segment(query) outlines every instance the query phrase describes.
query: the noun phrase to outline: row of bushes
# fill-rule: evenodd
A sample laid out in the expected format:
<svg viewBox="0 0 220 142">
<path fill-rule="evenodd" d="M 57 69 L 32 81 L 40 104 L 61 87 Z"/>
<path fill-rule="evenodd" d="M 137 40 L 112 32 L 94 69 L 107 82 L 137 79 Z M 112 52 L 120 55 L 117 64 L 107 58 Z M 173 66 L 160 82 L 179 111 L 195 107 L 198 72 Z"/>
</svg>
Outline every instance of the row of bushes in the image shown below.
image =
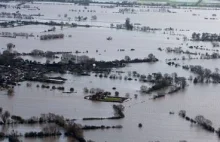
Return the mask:
<svg viewBox="0 0 220 142">
<path fill-rule="evenodd" d="M 98 120 L 111 119 L 121 119 L 125 117 L 117 116 L 113 116 L 113 117 L 99 118 L 92 117 L 90 118 L 83 118 L 82 120 L 86 121 L 89 120 Z"/>
<path fill-rule="evenodd" d="M 63 134 L 60 132 L 53 132 L 55 133 L 44 132 L 40 131 L 42 132 L 29 132 L 25 133 L 25 135 L 23 136 L 28 137 L 47 137 L 56 136 L 60 136 Z"/>
<path fill-rule="evenodd" d="M 111 126 L 103 126 L 105 125 L 97 126 L 90 126 L 86 125 L 81 129 L 85 130 L 89 130 L 102 129 L 107 129 L 114 128 L 112 129 L 118 128 L 116 129 L 120 129 L 123 127 L 121 125 Z"/>
<path fill-rule="evenodd" d="M 191 118 L 187 116 L 186 115 L 186 111 L 182 110 L 179 112 L 179 114 L 181 117 L 186 119 L 186 120 L 191 122 L 192 123 L 200 125 L 202 128 L 208 131 L 213 133 L 215 132 L 219 134 L 220 134 L 220 131 L 216 131 L 214 127 L 212 126 L 212 122 L 204 117 L 205 116 L 199 115 L 198 115 L 194 118 L 196 119 Z"/>
</svg>

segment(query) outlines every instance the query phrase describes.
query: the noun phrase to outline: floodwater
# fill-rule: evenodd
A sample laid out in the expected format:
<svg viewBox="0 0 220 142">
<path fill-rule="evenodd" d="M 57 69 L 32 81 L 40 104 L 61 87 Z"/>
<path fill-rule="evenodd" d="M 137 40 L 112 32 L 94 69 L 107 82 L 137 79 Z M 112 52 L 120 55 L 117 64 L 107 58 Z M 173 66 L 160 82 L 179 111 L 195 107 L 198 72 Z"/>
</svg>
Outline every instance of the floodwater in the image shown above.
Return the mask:
<svg viewBox="0 0 220 142">
<path fill-rule="evenodd" d="M 200 114 L 211 120 L 215 128 L 220 127 L 219 116 L 220 105 L 218 101 L 220 98 L 219 91 L 219 85 L 215 84 L 199 84 L 195 85 L 188 81 L 189 86 L 185 90 L 158 100 L 153 101 L 148 99 L 154 94 L 148 95 L 139 93 L 140 85 L 150 85 L 136 81 L 114 80 L 103 78 L 96 78 L 93 73 L 90 77 L 81 77 L 71 74 L 64 75 L 59 75 L 68 79 L 64 85 L 66 90 L 74 86 L 75 93 L 71 94 L 64 94 L 58 90 L 53 91 L 46 89 L 37 88 L 36 85 L 42 83 L 32 83 L 32 87 L 26 87 L 26 82 L 21 83 L 21 86 L 16 86 L 14 96 L 8 96 L 6 92 L 0 92 L 0 106 L 9 111 L 13 114 L 22 116 L 26 118 L 33 116 L 38 116 L 42 113 L 48 113 L 50 112 L 62 115 L 68 118 L 76 118 L 78 123 L 93 125 L 122 125 L 123 129 L 118 130 L 114 129 L 105 130 L 85 131 L 85 138 L 93 140 L 97 142 L 135 142 L 148 141 L 177 142 L 180 140 L 186 140 L 189 142 L 219 142 L 220 140 L 215 134 L 209 133 L 198 126 L 192 125 L 178 116 L 178 111 L 182 109 L 186 110 L 188 116 L 193 117 Z M 96 60 L 109 60 L 122 59 L 127 55 L 133 58 L 143 58 L 147 57 L 149 53 L 153 53 L 160 61 L 152 64 L 147 63 L 135 64 L 130 64 L 124 68 L 113 69 L 126 72 L 123 76 L 129 71 L 136 71 L 142 74 L 147 74 L 155 72 L 170 73 L 176 72 L 180 76 L 188 77 L 193 74 L 186 71 L 181 68 L 171 67 L 166 64 L 166 59 L 175 58 L 182 58 L 182 55 L 172 53 L 168 54 L 164 51 L 158 51 L 158 47 L 164 48 L 169 47 L 183 47 L 184 50 L 195 51 L 204 53 L 207 51 L 193 50 L 188 48 L 186 44 L 203 46 L 209 49 L 213 48 L 210 43 L 202 42 L 183 41 L 182 36 L 165 34 L 161 30 L 154 33 L 149 33 L 133 31 L 117 30 L 108 28 L 111 23 L 123 23 L 126 17 L 129 17 L 133 23 L 139 23 L 145 26 L 160 28 L 174 27 L 176 29 L 175 34 L 185 34 L 190 39 L 191 32 L 220 32 L 219 28 L 219 20 L 205 20 L 204 17 L 211 17 L 213 13 L 217 14 L 217 19 L 219 11 L 209 10 L 191 10 L 193 11 L 185 10 L 170 9 L 178 13 L 163 13 L 155 11 L 135 14 L 116 14 L 112 12 L 118 9 L 102 9 L 96 5 L 88 8 L 96 9 L 98 20 L 92 24 L 108 26 L 100 28 L 65 28 L 61 30 L 57 27 L 56 33 L 65 33 L 65 39 L 46 41 L 41 41 L 36 36 L 52 27 L 46 26 L 28 26 L 0 29 L 1 32 L 25 32 L 34 34 L 35 38 L 4 38 L 0 37 L 0 43 L 1 51 L 5 50 L 6 44 L 10 42 L 16 45 L 15 49 L 19 52 L 29 52 L 35 49 L 57 51 L 79 51 L 84 52 L 88 49 L 88 53 L 79 53 L 85 55 L 96 58 Z M 84 122 L 80 119 L 84 117 L 107 117 L 115 115 L 112 108 L 113 103 L 95 102 L 84 100 L 83 87 L 97 87 L 113 93 L 112 87 L 116 87 L 122 97 L 129 92 L 131 100 L 123 104 L 125 107 L 125 118 L 120 120 L 113 120 L 91 121 Z M 75 6 L 70 4 L 64 5 L 60 5 L 56 4 L 34 4 L 30 6 L 39 6 L 41 10 L 32 13 L 41 13 L 45 15 L 43 18 L 56 18 L 61 21 L 56 15 L 67 13 L 72 17 L 83 14 L 69 12 L 69 8 L 76 9 L 83 9 L 84 7 Z M 200 65 L 211 69 L 220 68 L 219 60 L 193 60 L 177 61 L 181 65 L 185 64 Z M 22 133 L 32 130 L 40 131 L 42 126 L 37 125 L 29 126 L 17 125 L 12 127 L 0 127 L 0 130 L 9 132 L 14 129 Z M 35 139 L 24 139 L 23 142 L 59 142 L 72 141 L 61 136 L 60 138 Z M 29 59 L 45 62 L 46 58 L 41 58 L 23 57 Z M 16 12 L 16 9 L 0 9 L 0 11 Z M 30 11 L 21 9 L 20 13 L 30 13 Z M 113 37 L 112 41 L 105 40 L 109 36 Z M 169 111 L 174 111 L 176 115 L 169 115 Z M 142 123 L 143 127 L 138 129 L 138 123 Z M 192 16 L 192 12 L 201 15 L 199 16 Z M 125 52 L 119 52 L 118 49 L 125 49 Z M 138 98 L 134 99 L 134 94 L 138 94 Z M 49 74 L 53 77 L 59 74 Z M 180 29 L 189 30 L 189 31 L 180 31 Z M 87 16 L 92 14 L 84 12 Z M 136 51 L 130 51 L 133 47 Z M 72 35 L 71 39 L 67 35 Z M 179 36 L 180 40 L 175 39 Z M 212 53 L 210 50 L 206 52 Z"/>
</svg>

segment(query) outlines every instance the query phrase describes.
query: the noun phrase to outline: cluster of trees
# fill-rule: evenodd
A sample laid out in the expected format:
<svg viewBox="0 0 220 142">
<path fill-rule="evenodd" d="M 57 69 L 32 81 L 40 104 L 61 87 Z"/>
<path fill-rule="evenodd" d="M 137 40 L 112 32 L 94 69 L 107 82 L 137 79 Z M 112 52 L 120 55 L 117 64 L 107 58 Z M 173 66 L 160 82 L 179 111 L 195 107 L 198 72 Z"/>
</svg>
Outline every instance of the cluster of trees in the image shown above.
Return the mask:
<svg viewBox="0 0 220 142">
<path fill-rule="evenodd" d="M 187 50 L 186 51 L 182 50 L 182 47 L 178 47 L 170 48 L 172 47 L 167 47 L 166 50 L 166 52 L 170 53 L 171 52 L 179 54 L 183 53 L 184 54 L 188 54 L 197 55 L 196 51 L 195 53 L 194 53 Z M 159 50 L 161 50 L 160 48 Z"/>
<path fill-rule="evenodd" d="M 189 60 L 194 59 L 208 59 L 206 60 L 213 59 L 218 59 L 220 58 L 220 54 L 216 52 L 214 52 L 211 54 L 207 53 L 203 54 L 195 52 L 196 53 L 191 52 L 187 50 L 188 51 L 184 51 L 178 52 L 178 54 L 180 53 L 187 54 L 188 56 L 188 58 L 187 58 L 184 56 L 182 56 L 182 59 L 178 58 L 169 59 L 165 59 L 169 61 L 173 60 L 182 60 L 191 59 Z M 171 62 L 166 63 L 169 65 L 176 65 L 176 66 L 180 64 L 175 64 Z M 194 57 L 194 58 L 189 55 L 200 55 L 200 57 Z M 175 51 L 170 51 L 173 52 Z"/>
<path fill-rule="evenodd" d="M 199 34 L 201 33 L 194 33 L 196 32 L 192 33 L 192 40 L 199 41 L 220 41 L 220 35 L 216 34 L 217 33 L 213 34 L 209 33 L 205 33 Z"/>
<path fill-rule="evenodd" d="M 65 135 L 68 136 L 72 136 L 78 140 L 82 142 L 86 142 L 85 141 L 83 134 L 82 126 L 78 124 L 67 121 L 63 116 L 54 114 L 52 113 L 48 113 L 50 114 L 42 114 L 40 118 L 42 122 L 43 121 L 56 122 L 54 123 L 61 127 L 65 130 Z"/>
<path fill-rule="evenodd" d="M 41 129 L 43 130 L 39 132 L 29 132 L 25 133 L 25 135 L 23 136 L 28 137 L 43 137 L 56 136 L 60 136 L 61 134 L 59 127 L 55 124 L 49 124 L 45 126 Z"/>
<path fill-rule="evenodd" d="M 63 134 L 58 130 L 56 131 L 52 131 L 46 132 L 42 131 L 38 132 L 26 132 L 24 135 L 24 137 L 28 138 L 29 137 L 33 138 L 34 137 L 42 137 L 40 138 L 44 137 L 59 136 Z"/>
<path fill-rule="evenodd" d="M 97 16 L 96 15 L 92 15 L 91 18 L 91 20 L 95 20 L 93 21 L 97 20 Z"/>
<path fill-rule="evenodd" d="M 110 96 L 111 92 L 98 92 L 100 91 L 96 92 L 94 95 L 94 93 L 90 96 L 86 96 L 85 99 L 87 99 L 97 101 L 104 101 L 107 96 Z"/>
<path fill-rule="evenodd" d="M 44 57 L 53 58 L 55 57 L 55 52 L 49 51 L 44 52 L 44 51 L 38 49 L 34 49 L 34 51 L 33 49 L 29 55 L 34 56 L 40 56 Z"/>
<path fill-rule="evenodd" d="M 212 123 L 208 118 L 207 120 L 204 116 L 200 115 L 197 115 L 195 118 L 195 120 L 197 123 L 198 124 L 204 128 L 205 129 L 211 132 L 214 132 L 216 130 L 212 127 Z"/>
<path fill-rule="evenodd" d="M 70 11 L 77 12 L 96 12 L 96 10 L 82 10 L 78 9 L 80 10 L 71 9 Z M 85 6 L 84 9 L 87 9 Z"/>
<path fill-rule="evenodd" d="M 154 62 L 159 60 L 154 56 L 156 55 L 154 55 L 151 53 L 150 53 L 147 58 L 144 58 L 150 61 L 150 62 Z"/>
<path fill-rule="evenodd" d="M 151 52 L 147 57 L 143 59 L 143 61 L 150 62 L 157 62 L 158 60 L 155 56 L 155 54 L 154 56 Z M 126 55 L 124 58 L 124 61 L 127 62 L 137 62 L 135 61 L 139 62 L 137 61 L 141 59 L 136 59 L 132 60 L 129 56 Z"/>
<path fill-rule="evenodd" d="M 29 132 L 25 133 L 24 137 L 41 137 L 58 136 L 62 135 L 60 131 L 60 127 L 64 129 L 66 137 L 67 136 L 72 136 L 81 142 L 85 142 L 85 140 L 83 137 L 83 131 L 82 126 L 66 119 L 62 116 L 51 113 L 47 113 L 49 114 L 42 114 L 40 118 L 36 117 L 32 117 L 26 120 L 19 116 L 12 116 L 11 119 L 14 120 L 14 123 L 18 123 L 23 124 L 23 123 L 28 124 L 43 123 L 47 123 L 47 125 L 39 132 Z M 0 138 L 3 138 L 8 137 L 9 139 L 9 141 L 18 142 L 17 136 L 23 136 L 16 133 L 11 134 L 7 135 L 3 133 L 0 133 Z M 2 112 L 2 108 L 0 109 L 1 113 L 1 119 L 2 119 L 5 124 L 10 116 L 10 113 L 6 111 L 3 114 Z"/>
<path fill-rule="evenodd" d="M 131 24 L 130 19 L 131 18 L 126 18 L 125 23 L 125 28 L 128 30 L 133 30 L 133 24 Z"/>
<path fill-rule="evenodd" d="M 105 125 L 97 126 L 93 126 L 85 125 L 83 128 L 83 130 L 90 130 L 103 129 L 101 130 L 106 129 L 111 129 L 109 128 L 117 129 L 121 129 L 122 127 L 122 125 L 110 126 L 103 126 Z"/>
<path fill-rule="evenodd" d="M 180 110 L 179 112 L 179 116 L 183 117 L 184 119 L 186 116 L 186 111 L 184 110 Z"/>
<path fill-rule="evenodd" d="M 144 82 L 149 82 L 153 83 L 153 86 L 149 87 L 149 88 L 146 86 L 142 85 L 140 89 L 141 92 L 144 93 L 149 93 L 156 90 L 159 90 L 166 87 L 173 86 L 181 88 L 179 89 L 183 89 L 185 88 L 187 84 L 186 79 L 185 77 L 179 77 L 178 78 L 177 73 L 172 73 L 171 75 L 167 74 L 162 75 L 160 72 L 158 73 L 149 74 L 148 76 L 143 76 L 142 74 L 142 77 L 141 77 Z"/>
<path fill-rule="evenodd" d="M 194 118 L 196 119 L 191 118 L 186 115 L 186 111 L 184 110 L 180 110 L 179 112 L 179 116 L 186 119 L 186 120 L 191 122 L 192 123 L 199 125 L 204 129 L 210 132 L 218 132 L 216 133 L 220 134 L 220 130 L 219 132 L 220 129 L 216 131 L 214 127 L 213 128 L 212 123 L 208 118 L 207 120 L 204 116 L 200 115 L 198 115 Z"/>
<path fill-rule="evenodd" d="M 72 136 L 78 140 L 80 142 L 86 142 L 86 140 L 84 139 L 82 126 L 78 124 L 74 123 L 67 123 L 64 128 L 66 132 L 65 133 L 66 136 Z"/>
<path fill-rule="evenodd" d="M 0 117 L 2 121 L 0 121 L 0 124 L 7 124 L 8 119 L 10 118 L 10 114 L 9 111 L 3 111 L 3 110 L 0 106 Z"/>
<path fill-rule="evenodd" d="M 83 118 L 84 121 L 91 120 L 98 120 L 111 119 L 111 120 L 115 119 L 113 120 L 117 119 L 121 119 L 125 117 L 124 113 L 124 109 L 125 109 L 123 105 L 115 105 L 114 103 L 113 108 L 114 112 L 114 116 L 110 117 L 100 118 L 101 117 L 95 118 L 97 117 L 93 118 L 95 117 L 89 118 Z"/>
<path fill-rule="evenodd" d="M 126 18 L 125 21 L 125 23 L 123 24 L 117 24 L 115 28 L 118 29 L 124 29 L 129 30 L 133 30 L 134 26 L 133 25 L 130 21 L 130 18 Z M 114 24 L 111 24 L 110 27 L 113 28 L 114 28 Z"/>
<path fill-rule="evenodd" d="M 152 28 L 148 26 L 137 26 L 130 23 L 129 19 L 127 19 L 125 23 L 126 24 L 118 24 L 114 25 L 113 23 L 110 24 L 110 28 L 123 29 L 132 30 L 144 32 L 150 32 L 154 33 L 156 31 L 162 31 L 162 29 L 160 28 Z M 126 25 L 127 23 L 127 27 Z"/>
<path fill-rule="evenodd" d="M 89 0 L 73 0 L 74 3 L 80 5 L 88 6 L 89 5 L 91 1 Z"/>
<path fill-rule="evenodd" d="M 79 16 L 75 17 L 75 20 L 78 21 L 86 21 L 87 19 L 87 17 Z"/>
<path fill-rule="evenodd" d="M 186 120 L 191 122 L 192 123 L 199 125 L 206 130 L 210 132 L 217 132 L 217 133 L 219 132 L 214 130 L 216 129 L 212 126 L 212 122 L 208 119 L 207 120 L 204 116 L 200 115 L 198 115 L 194 118 L 196 119 L 191 118 L 186 115 L 186 111 L 184 110 L 180 110 L 179 112 L 179 116 L 186 119 Z"/>
<path fill-rule="evenodd" d="M 66 121 L 63 116 L 56 115 L 52 113 L 45 114 L 41 114 L 41 116 L 40 117 L 36 117 L 34 116 L 27 119 L 25 119 L 20 116 L 12 115 L 9 123 L 10 113 L 8 111 L 4 111 L 6 112 L 2 113 L 2 117 L 6 117 L 1 119 L 4 121 L 2 122 L 6 122 L 2 124 L 6 124 L 7 121 L 7 124 L 17 124 L 15 123 L 22 124 L 29 124 L 46 123 L 53 123 L 60 122 L 64 123 Z M 0 110 L 2 110 L 1 108 Z"/>
<path fill-rule="evenodd" d="M 122 14 L 127 13 L 136 13 L 136 10 L 132 8 L 125 8 L 121 9 L 120 7 L 119 12 L 120 13 L 124 13 Z"/>
<path fill-rule="evenodd" d="M 45 40 L 58 39 L 63 39 L 64 38 L 64 34 L 49 34 L 47 35 L 42 35 L 40 36 L 40 40 Z"/>
<path fill-rule="evenodd" d="M 6 56 L 11 54 L 15 54 L 18 52 L 12 49 L 16 47 L 15 46 L 13 43 L 9 43 L 5 46 L 7 47 L 6 51 L 5 49 L 2 54 Z"/>
<path fill-rule="evenodd" d="M 92 26 L 87 24 L 85 25 L 79 25 L 75 23 L 71 23 L 65 22 L 66 23 L 62 22 L 56 22 L 52 21 L 48 22 L 36 21 L 20 21 L 19 23 L 16 21 L 11 21 L 9 22 L 4 22 L 0 23 L 0 27 L 6 27 L 13 26 L 15 23 L 19 25 L 19 26 L 28 25 L 42 25 L 57 26 L 61 26 L 61 30 L 63 29 L 63 25 L 64 26 L 78 27 L 76 26 L 84 27 L 88 27 Z M 70 16 L 69 18 L 68 16 L 68 20 L 71 20 Z"/>
<path fill-rule="evenodd" d="M 204 68 L 202 66 L 198 65 L 189 65 L 191 66 L 186 65 L 182 67 L 184 68 L 183 69 L 189 70 L 194 73 L 198 75 L 198 76 L 194 78 L 193 82 L 196 83 L 204 83 L 204 82 L 208 83 L 212 82 L 215 83 L 219 83 L 220 81 L 220 77 L 219 70 L 217 67 L 213 73 L 210 69 Z"/>
<path fill-rule="evenodd" d="M 115 113 L 116 118 L 117 117 L 124 118 L 125 117 L 124 113 L 123 113 L 125 108 L 124 107 L 123 105 L 113 105 L 113 109 Z"/>
<path fill-rule="evenodd" d="M 219 59 L 220 57 L 219 53 L 214 52 L 211 54 L 207 54 L 209 53 L 203 54 L 201 54 L 200 59 Z"/>
<path fill-rule="evenodd" d="M 4 138 L 8 138 L 8 141 L 11 142 L 22 142 L 17 138 L 22 135 L 20 134 L 16 131 L 12 130 L 9 134 L 5 134 L 4 132 L 0 132 L 0 139 L 3 140 Z"/>
<path fill-rule="evenodd" d="M 105 91 L 103 89 L 97 88 L 93 88 L 89 89 L 86 87 L 83 89 L 84 93 L 88 93 L 95 94 L 101 92 L 103 93 Z"/>
<path fill-rule="evenodd" d="M 64 129 L 66 137 L 67 136 L 72 136 L 76 138 L 78 140 L 84 142 L 82 126 L 78 124 L 74 123 L 73 123 L 70 121 L 69 121 L 62 116 L 61 115 L 57 115 L 52 113 L 47 113 L 49 114 L 40 114 L 42 115 L 38 118 L 39 117 L 32 117 L 26 120 L 25 120 L 18 116 L 14 117 L 18 122 L 22 120 L 23 121 L 26 123 L 28 122 L 28 124 L 43 123 L 53 123 L 57 124 L 55 125 L 49 125 L 43 128 L 42 132 L 37 133 L 33 132 L 29 133 L 26 134 L 27 137 L 36 137 L 55 136 L 59 136 L 60 134 L 59 128 L 56 126 L 57 125 L 62 128 Z"/>
</svg>

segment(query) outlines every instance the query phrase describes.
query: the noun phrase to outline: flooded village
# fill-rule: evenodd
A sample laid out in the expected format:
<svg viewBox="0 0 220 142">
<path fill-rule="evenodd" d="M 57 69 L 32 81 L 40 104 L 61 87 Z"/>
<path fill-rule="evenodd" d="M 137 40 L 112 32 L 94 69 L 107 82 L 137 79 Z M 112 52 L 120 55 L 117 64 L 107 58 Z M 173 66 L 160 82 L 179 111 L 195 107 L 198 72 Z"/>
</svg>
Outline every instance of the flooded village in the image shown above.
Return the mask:
<svg viewBox="0 0 220 142">
<path fill-rule="evenodd" d="M 218 142 L 220 138 L 219 103 L 220 64 L 219 41 L 220 5 L 219 1 L 176 1 L 162 0 L 157 2 L 148 0 L 144 1 L 90 1 L 86 0 L 78 1 L 43 1 L 38 0 L 34 1 L 0 1 L 0 142 L 49 142 L 53 141 L 62 142 L 70 142 L 74 141 L 85 142 L 132 142 L 136 141 L 157 142 Z"/>
</svg>

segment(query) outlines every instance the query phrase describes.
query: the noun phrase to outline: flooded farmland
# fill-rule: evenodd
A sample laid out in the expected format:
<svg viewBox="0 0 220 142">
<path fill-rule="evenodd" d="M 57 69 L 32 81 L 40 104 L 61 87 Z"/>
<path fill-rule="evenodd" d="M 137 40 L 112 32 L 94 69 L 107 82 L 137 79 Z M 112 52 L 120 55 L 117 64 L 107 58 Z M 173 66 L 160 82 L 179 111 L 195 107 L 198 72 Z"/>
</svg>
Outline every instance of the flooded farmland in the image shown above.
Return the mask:
<svg viewBox="0 0 220 142">
<path fill-rule="evenodd" d="M 40 73 L 48 77 L 59 77 L 67 79 L 64 84 L 57 84 L 23 78 L 13 86 L 13 94 L 9 96 L 7 88 L 2 87 L 0 94 L 0 107 L 9 111 L 11 115 L 21 116 L 25 119 L 35 116 L 40 117 L 41 114 L 53 113 L 63 116 L 68 119 L 75 119 L 73 122 L 81 125 L 108 126 L 122 125 L 123 129 L 108 129 L 86 130 L 83 133 L 85 140 L 90 140 L 98 142 L 123 142 L 146 141 L 152 142 L 156 141 L 165 142 L 177 142 L 184 140 L 191 142 L 216 142 L 220 141 L 218 132 L 213 133 L 208 131 L 201 126 L 199 122 L 195 124 L 188 122 L 183 118 L 179 117 L 178 113 L 181 109 L 186 111 L 187 116 L 194 118 L 198 115 L 202 115 L 206 118 L 212 121 L 212 125 L 216 130 L 220 127 L 219 116 L 219 82 L 213 83 L 215 79 L 214 73 L 218 74 L 219 62 L 219 47 L 213 47 L 213 42 L 192 40 L 192 33 L 210 33 L 219 35 L 220 31 L 218 27 L 219 26 L 220 14 L 218 8 L 210 8 L 184 7 L 180 8 L 143 6 L 127 8 L 123 14 L 119 11 L 126 8 L 121 6 L 110 8 L 102 7 L 106 4 L 91 4 L 88 6 L 82 6 L 69 3 L 41 2 L 26 3 L 30 8 L 24 8 L 16 9 L 17 2 L 4 3 L 8 8 L 0 8 L 0 13 L 15 13 L 19 10 L 19 13 L 28 15 L 39 14 L 44 16 L 32 16 L 34 19 L 18 19 L 5 16 L 0 18 L 1 22 L 18 21 L 14 26 L 0 27 L 0 33 L 26 33 L 34 35 L 32 36 L 0 37 L 0 50 L 3 57 L 4 50 L 8 50 L 7 44 L 12 42 L 15 46 L 13 49 L 16 58 L 22 58 L 22 68 L 28 66 L 30 70 L 17 67 L 22 72 L 32 72 L 35 67 L 37 71 L 41 71 L 41 68 L 45 69 Z M 57 58 L 49 58 L 42 56 L 23 55 L 22 53 L 30 53 L 35 49 L 43 51 L 62 52 L 72 52 L 73 57 L 83 56 L 85 55 L 91 58 L 95 58 L 95 61 L 88 70 L 84 69 L 91 76 L 80 75 L 73 69 L 80 68 L 88 63 L 83 63 L 75 67 L 75 63 L 66 65 L 70 68 L 65 67 L 65 73 L 55 72 L 61 68 L 53 69 L 48 69 L 47 64 L 59 63 L 66 54 L 59 54 Z M 141 92 L 141 86 L 146 86 L 149 88 L 155 84 L 148 81 L 140 81 L 139 78 L 129 74 L 135 71 L 142 75 L 147 75 L 160 72 L 162 75 L 166 74 L 170 75 L 175 72 L 180 77 L 185 77 L 187 86 L 172 94 L 167 94 L 166 92 L 175 80 L 169 85 L 164 88 L 147 93 Z M 130 99 L 121 103 L 124 107 L 124 113 L 125 117 L 121 119 L 108 119 L 87 121 L 81 120 L 84 118 L 105 118 L 114 116 L 114 110 L 111 105 L 119 103 L 87 100 L 83 98 L 91 94 L 84 92 L 86 86 L 88 89 L 95 88 L 99 88 L 111 93 L 114 97 L 117 90 L 120 97 L 125 97 Z M 47 124 L 13 124 L 10 119 L 7 121 L 12 123 L 0 125 L 0 131 L 7 134 L 14 130 L 23 135 L 27 132 L 34 131 L 40 132 Z M 183 69 L 183 65 L 198 65 L 211 70 L 212 74 L 203 77 L 208 83 L 202 81 L 198 83 L 192 80 L 187 79 L 191 77 L 200 80 L 201 74 Z M 74 141 L 72 137 L 67 137 L 62 135 L 58 137 L 29 138 L 23 137 L 18 138 L 24 142 L 69 142 Z M 104 72 L 96 72 L 96 69 L 101 61 L 105 62 L 119 60 L 127 65 L 118 67 L 118 66 L 109 67 L 111 70 L 107 77 L 99 76 Z M 21 21 L 35 21 L 48 22 L 52 21 L 64 24 L 58 25 L 39 24 L 21 25 Z M 64 34 L 64 38 L 60 39 L 40 40 L 40 36 L 48 34 Z M 126 18 L 130 18 L 130 22 L 134 26 L 133 30 L 126 30 L 126 28 L 117 28 L 116 24 L 125 24 Z M 151 53 L 159 60 L 156 62 L 136 62 L 131 60 L 148 58 Z M 165 92 L 167 97 L 155 99 L 151 98 L 159 92 Z M 1 62 L 1 72 L 6 68 L 13 71 L 13 65 L 5 64 Z M 34 66 L 35 65 L 24 61 L 28 60 L 40 62 L 40 67 Z M 58 87 L 63 86 L 65 90 L 52 89 L 52 86 Z M 114 79 L 110 78 L 111 75 L 122 76 L 121 78 Z M 80 21 L 78 16 L 87 17 L 87 20 Z M 49 85 L 51 89 L 43 88 L 41 85 Z M 125 56 L 129 56 L 131 59 L 124 62 Z M 90 18 L 94 15 L 98 16 L 96 20 Z M 53 26 L 57 30 L 48 32 Z M 70 93 L 69 91 L 72 86 L 75 90 Z M 173 62 L 177 65 L 168 65 L 169 62 Z M 168 48 L 173 48 L 172 52 L 168 52 Z M 5 74 L 2 73 L 0 78 L 4 78 Z M 5 142 L 9 140 L 5 138 L 1 140 Z M 213 53 L 218 54 L 215 59 Z M 79 25 L 73 27 L 72 23 Z M 142 128 L 138 127 L 141 122 Z M 106 40 L 109 36 L 111 40 Z M 62 127 L 61 132 L 65 131 Z M 151 30 L 142 30 L 146 28 Z M 12 76 L 7 74 L 8 78 Z M 83 25 L 91 25 L 86 27 Z"/>
</svg>

